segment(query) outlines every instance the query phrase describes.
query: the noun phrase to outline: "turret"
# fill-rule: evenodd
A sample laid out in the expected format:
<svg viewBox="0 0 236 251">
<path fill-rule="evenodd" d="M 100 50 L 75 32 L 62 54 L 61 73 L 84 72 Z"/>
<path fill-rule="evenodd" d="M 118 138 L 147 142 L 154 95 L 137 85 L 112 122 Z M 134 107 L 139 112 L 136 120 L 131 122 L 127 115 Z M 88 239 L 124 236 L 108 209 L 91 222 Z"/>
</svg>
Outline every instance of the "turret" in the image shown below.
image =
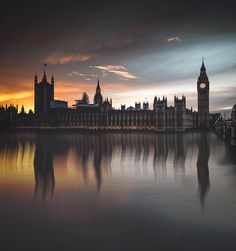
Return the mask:
<svg viewBox="0 0 236 251">
<path fill-rule="evenodd" d="M 42 81 L 43 83 L 47 83 L 47 77 L 45 72 L 42 79 Z"/>
<path fill-rule="evenodd" d="M 175 107 L 179 106 L 183 106 L 183 108 L 186 108 L 186 97 L 184 96 L 181 97 L 183 98 L 178 98 L 176 95 L 174 98 L 174 105 Z"/>
<path fill-rule="evenodd" d="M 157 97 L 155 97 L 154 100 L 153 107 L 155 111 L 165 111 L 165 110 L 167 107 L 167 97 L 163 97 L 161 100 L 159 96 L 157 100 Z"/>
<path fill-rule="evenodd" d="M 155 96 L 154 99 L 153 106 L 153 110 L 155 110 L 157 102 L 157 96 Z"/>
<path fill-rule="evenodd" d="M 135 109 L 137 110 L 141 110 L 141 106 L 140 102 L 135 102 Z"/>
<path fill-rule="evenodd" d="M 47 83 L 46 69 L 46 66 L 49 66 L 46 64 L 44 64 L 44 73 L 43 77 L 42 82 Z"/>
<path fill-rule="evenodd" d="M 178 112 L 182 112 L 186 111 L 186 97 L 184 96 L 181 97 L 183 98 L 178 98 L 176 95 L 174 98 L 174 103 L 175 111 Z"/>
<path fill-rule="evenodd" d="M 23 105 L 22 105 L 20 113 L 23 114 L 25 114 L 25 110 Z"/>
<path fill-rule="evenodd" d="M 38 84 L 38 79 L 37 74 L 35 74 L 34 83 L 37 84 Z"/>
<path fill-rule="evenodd" d="M 107 112 L 112 109 L 111 99 L 109 103 L 108 97 L 107 100 L 106 98 L 102 105 L 102 110 L 103 112 Z"/>
<path fill-rule="evenodd" d="M 54 76 L 52 74 L 51 80 L 51 84 L 54 85 Z"/>
<path fill-rule="evenodd" d="M 143 110 L 149 110 L 149 105 L 148 101 L 144 102 L 143 103 Z"/>
</svg>

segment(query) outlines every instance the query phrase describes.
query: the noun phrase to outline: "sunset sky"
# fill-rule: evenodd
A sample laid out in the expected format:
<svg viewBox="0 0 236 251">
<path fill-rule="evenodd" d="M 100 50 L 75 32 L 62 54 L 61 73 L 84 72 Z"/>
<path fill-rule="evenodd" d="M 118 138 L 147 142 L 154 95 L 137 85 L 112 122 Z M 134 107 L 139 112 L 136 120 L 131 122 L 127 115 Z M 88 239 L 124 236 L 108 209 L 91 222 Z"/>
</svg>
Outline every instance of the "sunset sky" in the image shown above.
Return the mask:
<svg viewBox="0 0 236 251">
<path fill-rule="evenodd" d="M 135 101 L 142 101 L 148 100 L 152 106 L 154 96 L 168 96 L 168 104 L 173 104 L 174 95 L 187 95 L 187 107 L 197 108 L 197 81 L 203 55 L 210 83 L 210 111 L 221 111 L 229 109 L 236 101 L 236 19 L 234 1 L 189 0 L 175 1 L 153 1 L 110 1 L 81 0 L 73 1 L 17 1 L 3 0 L 0 8 L 1 24 L 0 55 L 0 104 L 24 104 L 27 110 L 33 107 L 33 83 L 35 72 L 41 80 L 43 73 L 43 62 L 48 64 L 47 71 L 48 79 L 53 73 L 55 80 L 55 98 L 69 101 L 69 105 L 73 104 L 74 100 L 81 98 L 83 90 L 89 94 L 90 101 L 92 103 L 98 75 L 100 78 L 103 97 L 113 98 L 113 107 L 118 107 L 122 104 L 134 105 Z"/>
</svg>

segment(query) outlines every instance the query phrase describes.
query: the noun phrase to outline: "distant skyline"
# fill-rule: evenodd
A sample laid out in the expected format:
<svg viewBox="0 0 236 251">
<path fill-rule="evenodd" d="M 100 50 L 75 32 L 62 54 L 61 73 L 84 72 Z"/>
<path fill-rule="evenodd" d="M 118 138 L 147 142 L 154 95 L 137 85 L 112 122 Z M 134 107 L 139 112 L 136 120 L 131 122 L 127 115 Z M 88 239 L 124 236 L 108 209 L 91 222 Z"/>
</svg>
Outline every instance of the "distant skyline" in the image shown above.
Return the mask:
<svg viewBox="0 0 236 251">
<path fill-rule="evenodd" d="M 26 109 L 33 109 L 34 74 L 37 73 L 40 81 L 43 75 L 43 62 L 48 64 L 47 71 L 48 79 L 53 73 L 55 80 L 55 98 L 69 101 L 69 105 L 73 104 L 75 99 L 80 99 L 84 91 L 88 92 L 91 104 L 95 93 L 97 77 L 100 76 L 101 89 L 104 98 L 112 98 L 114 107 L 119 108 L 120 104 L 133 105 L 137 101 L 143 102 L 147 100 L 151 106 L 155 96 L 167 96 L 169 105 L 173 103 L 174 95 L 185 95 L 187 99 L 187 107 L 192 107 L 197 110 L 197 82 L 203 55 L 210 83 L 210 112 L 223 111 L 231 108 L 236 102 L 236 34 L 235 30 L 236 18 L 234 11 L 234 1 L 230 0 L 226 2 L 206 0 L 192 1 L 138 1 L 121 1 L 117 2 L 88 0 L 84 1 L 45 1 L 36 2 L 3 1 L 0 13 L 2 18 L 1 29 L 4 36 L 0 42 L 0 104 L 24 104 Z"/>
</svg>

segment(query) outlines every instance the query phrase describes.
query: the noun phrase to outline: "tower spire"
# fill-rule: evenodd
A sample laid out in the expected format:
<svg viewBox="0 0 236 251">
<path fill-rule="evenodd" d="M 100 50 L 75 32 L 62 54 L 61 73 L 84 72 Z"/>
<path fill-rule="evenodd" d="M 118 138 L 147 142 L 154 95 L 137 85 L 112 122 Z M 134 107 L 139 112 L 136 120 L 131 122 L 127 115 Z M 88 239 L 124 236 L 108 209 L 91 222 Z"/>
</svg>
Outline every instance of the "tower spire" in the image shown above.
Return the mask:
<svg viewBox="0 0 236 251">
<path fill-rule="evenodd" d="M 99 76 L 98 77 L 97 85 L 96 89 L 96 93 L 100 93 L 101 91 L 100 87 L 100 83 Z"/>
<path fill-rule="evenodd" d="M 54 83 L 54 77 L 52 73 L 51 82 L 52 86 Z"/>
<path fill-rule="evenodd" d="M 46 67 L 48 66 L 45 62 L 43 66 L 44 68 L 44 73 L 46 76 Z"/>
<path fill-rule="evenodd" d="M 99 75 L 98 77 L 96 89 L 96 92 L 94 96 L 94 104 L 102 105 L 103 99 L 101 92 L 100 84 Z"/>
<path fill-rule="evenodd" d="M 44 62 L 43 68 L 44 74 L 42 82 L 43 80 L 43 82 L 47 82 L 46 69 L 47 66 L 49 66 L 45 63 Z"/>
<path fill-rule="evenodd" d="M 205 73 L 206 72 L 206 68 L 204 64 L 204 57 L 202 57 L 202 63 L 201 70 L 200 68 L 201 73 Z"/>
</svg>

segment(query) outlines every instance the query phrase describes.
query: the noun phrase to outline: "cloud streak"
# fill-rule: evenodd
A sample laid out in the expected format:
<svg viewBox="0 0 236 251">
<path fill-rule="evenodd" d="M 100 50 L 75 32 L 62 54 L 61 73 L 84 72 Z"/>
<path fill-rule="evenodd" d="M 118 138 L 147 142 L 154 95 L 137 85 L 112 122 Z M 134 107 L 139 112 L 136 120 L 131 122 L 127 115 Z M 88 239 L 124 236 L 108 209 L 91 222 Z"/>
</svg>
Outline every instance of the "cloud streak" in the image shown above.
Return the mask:
<svg viewBox="0 0 236 251">
<path fill-rule="evenodd" d="M 78 71 L 73 71 L 67 74 L 69 77 L 78 77 L 82 78 L 86 81 L 90 81 L 93 79 L 91 78 L 98 77 L 98 75 L 94 74 L 88 74 L 82 73 Z"/>
<path fill-rule="evenodd" d="M 180 37 L 176 36 L 172 37 L 168 38 L 167 37 L 166 42 L 170 43 L 177 42 L 182 42 L 183 41 Z"/>
<path fill-rule="evenodd" d="M 65 55 L 52 55 L 47 58 L 46 58 L 45 62 L 49 64 L 65 64 L 77 62 L 85 62 L 91 59 L 91 56 L 87 55 L 77 54 L 67 54 Z"/>
<path fill-rule="evenodd" d="M 137 79 L 138 77 L 133 74 L 129 73 L 126 68 L 122 65 L 104 65 L 100 66 L 91 66 L 89 67 L 93 67 L 100 70 L 104 73 L 111 73 L 115 75 L 119 76 L 125 79 Z"/>
</svg>

